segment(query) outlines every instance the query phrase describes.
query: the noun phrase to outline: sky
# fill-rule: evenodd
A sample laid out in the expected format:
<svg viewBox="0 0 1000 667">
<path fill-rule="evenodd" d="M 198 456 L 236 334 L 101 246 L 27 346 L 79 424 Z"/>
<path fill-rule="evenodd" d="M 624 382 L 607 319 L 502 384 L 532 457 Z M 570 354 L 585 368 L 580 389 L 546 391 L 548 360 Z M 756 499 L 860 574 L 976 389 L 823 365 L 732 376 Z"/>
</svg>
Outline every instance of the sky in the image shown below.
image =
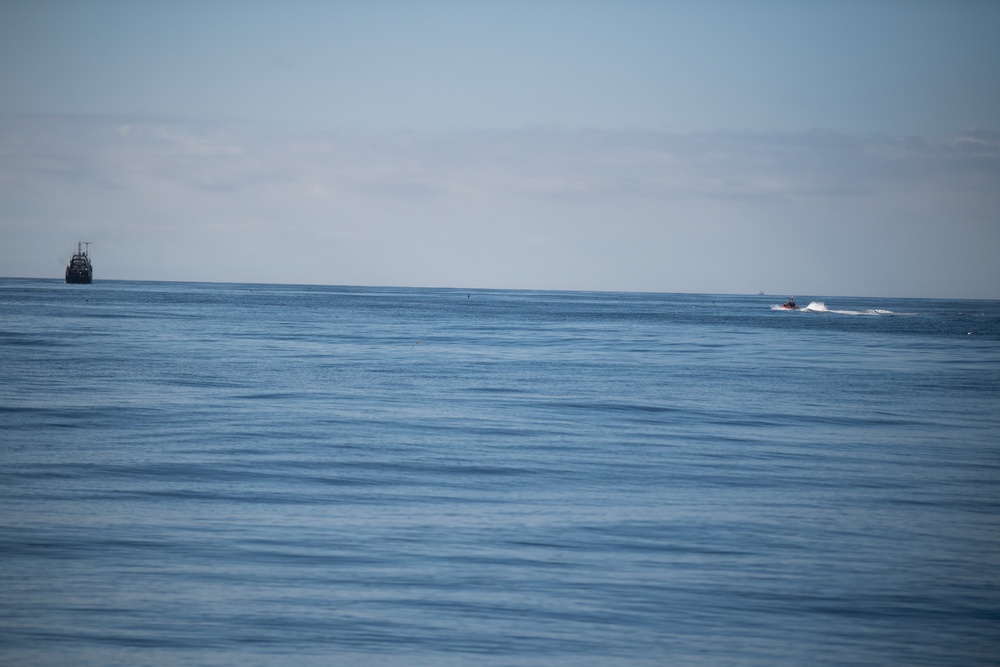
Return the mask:
<svg viewBox="0 0 1000 667">
<path fill-rule="evenodd" d="M 1000 2 L 781 1 L 292 2 L 152 2 L 5 0 L 0 3 L 0 276 L 59 278 L 78 241 L 90 241 L 96 280 L 113 279 L 715 293 L 1000 298 Z"/>
</svg>

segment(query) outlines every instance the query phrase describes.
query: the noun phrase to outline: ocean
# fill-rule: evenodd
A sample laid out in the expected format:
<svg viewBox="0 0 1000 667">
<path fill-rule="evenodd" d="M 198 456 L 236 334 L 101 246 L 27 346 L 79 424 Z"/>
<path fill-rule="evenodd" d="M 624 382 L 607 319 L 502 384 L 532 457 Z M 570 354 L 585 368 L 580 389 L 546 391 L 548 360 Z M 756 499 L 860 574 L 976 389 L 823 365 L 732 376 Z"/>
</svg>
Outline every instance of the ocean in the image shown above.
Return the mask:
<svg viewBox="0 0 1000 667">
<path fill-rule="evenodd" d="M 756 296 L 479 290 L 103 281 L 75 286 L 51 280 L 0 279 L 0 663 L 10 665 L 403 665 L 606 666 L 997 665 L 1000 661 L 1000 302 L 800 296 L 801 312 L 775 310 L 785 296 Z"/>
</svg>

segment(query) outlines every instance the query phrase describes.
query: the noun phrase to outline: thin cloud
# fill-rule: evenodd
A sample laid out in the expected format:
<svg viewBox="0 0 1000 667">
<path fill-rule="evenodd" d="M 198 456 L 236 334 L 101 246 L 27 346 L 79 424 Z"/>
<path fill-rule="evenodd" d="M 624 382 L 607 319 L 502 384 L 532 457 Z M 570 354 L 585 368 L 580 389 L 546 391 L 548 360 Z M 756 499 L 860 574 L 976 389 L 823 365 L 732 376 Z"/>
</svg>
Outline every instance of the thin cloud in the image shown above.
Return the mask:
<svg viewBox="0 0 1000 667">
<path fill-rule="evenodd" d="M 997 272 L 988 258 L 1000 243 L 994 215 L 1000 208 L 1000 135 L 990 130 L 970 130 L 943 137 L 855 136 L 826 131 L 787 133 L 726 132 L 683 134 L 643 130 L 572 130 L 553 128 L 435 133 L 315 133 L 138 119 L 8 117 L 0 120 L 0 191 L 6 204 L 0 224 L 9 238 L 29 238 L 26 228 L 49 225 L 71 238 L 99 228 L 107 245 L 134 244 L 120 254 L 125 278 L 142 269 L 127 263 L 140 242 L 164 248 L 167 255 L 184 256 L 184 274 L 149 277 L 239 280 L 249 260 L 270 272 L 257 278 L 278 282 L 339 282 L 701 291 L 738 291 L 746 279 L 752 292 L 784 280 L 778 274 L 821 276 L 838 293 L 862 291 L 846 266 L 860 236 L 870 283 L 903 280 L 928 290 L 923 268 L 929 258 L 975 267 L 992 279 Z M 0 274 L 31 275 L 29 253 L 0 253 Z M 775 246 L 791 251 L 778 262 L 761 259 Z M 224 253 L 237 245 L 244 261 L 227 263 Z"/>
<path fill-rule="evenodd" d="M 142 179 L 160 180 L 180 190 L 204 189 L 235 193 L 268 185 L 294 186 L 419 201 L 450 195 L 545 196 L 562 198 L 623 197 L 726 199 L 869 196 L 887 184 L 899 183 L 979 188 L 996 186 L 1000 170 L 1000 139 L 995 131 L 972 130 L 938 138 L 854 137 L 831 132 L 775 134 L 721 132 L 685 135 L 635 130 L 622 131 L 539 129 L 412 136 L 408 134 L 369 136 L 331 134 L 318 138 L 171 124 L 129 122 L 102 127 L 89 120 L 57 119 L 47 123 L 7 119 L 0 140 L 0 167 L 5 182 L 46 179 L 110 183 L 138 188 Z"/>
</svg>

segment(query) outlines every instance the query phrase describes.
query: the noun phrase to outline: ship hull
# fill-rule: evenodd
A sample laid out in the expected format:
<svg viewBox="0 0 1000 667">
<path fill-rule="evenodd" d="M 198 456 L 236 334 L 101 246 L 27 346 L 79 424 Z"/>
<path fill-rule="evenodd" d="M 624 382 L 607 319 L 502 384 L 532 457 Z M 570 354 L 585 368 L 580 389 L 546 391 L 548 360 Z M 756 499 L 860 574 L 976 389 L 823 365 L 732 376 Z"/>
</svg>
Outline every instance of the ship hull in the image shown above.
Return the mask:
<svg viewBox="0 0 1000 667">
<path fill-rule="evenodd" d="M 92 284 L 92 273 L 88 271 L 77 271 L 67 270 L 65 278 L 65 283 L 78 284 Z"/>
</svg>

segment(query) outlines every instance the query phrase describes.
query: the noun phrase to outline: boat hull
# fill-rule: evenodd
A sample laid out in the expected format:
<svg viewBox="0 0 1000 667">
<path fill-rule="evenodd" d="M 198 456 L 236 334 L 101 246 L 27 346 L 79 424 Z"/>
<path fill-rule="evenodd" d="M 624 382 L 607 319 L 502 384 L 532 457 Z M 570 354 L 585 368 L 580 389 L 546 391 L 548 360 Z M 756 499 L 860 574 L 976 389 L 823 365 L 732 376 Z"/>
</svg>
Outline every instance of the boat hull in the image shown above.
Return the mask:
<svg viewBox="0 0 1000 667">
<path fill-rule="evenodd" d="M 65 278 L 65 283 L 76 284 L 92 284 L 92 271 L 67 270 Z"/>
</svg>

